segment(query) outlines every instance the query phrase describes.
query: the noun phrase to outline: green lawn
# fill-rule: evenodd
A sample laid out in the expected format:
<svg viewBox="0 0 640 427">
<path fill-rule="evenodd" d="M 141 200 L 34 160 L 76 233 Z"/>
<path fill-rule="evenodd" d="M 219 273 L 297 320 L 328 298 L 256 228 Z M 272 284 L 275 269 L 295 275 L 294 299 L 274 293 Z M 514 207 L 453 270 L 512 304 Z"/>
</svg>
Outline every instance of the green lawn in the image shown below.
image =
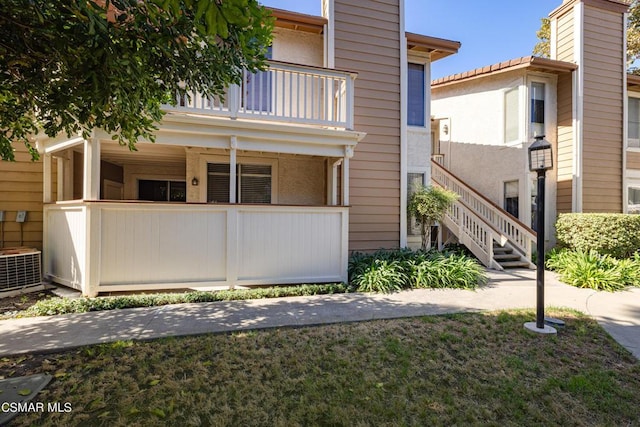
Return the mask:
<svg viewBox="0 0 640 427">
<path fill-rule="evenodd" d="M 350 426 L 443 425 L 640 425 L 640 363 L 618 345 L 592 320 L 575 312 L 557 311 L 549 313 L 568 322 L 557 336 L 540 336 L 524 330 L 523 323 L 534 319 L 532 312 L 508 312 L 441 316 L 247 332 L 92 346 L 64 353 L 0 359 L 0 375 L 7 377 L 47 371 L 56 377 L 37 399 L 44 402 L 70 402 L 74 411 L 67 414 L 21 414 L 12 425 L 97 425 L 247 426 L 346 425 Z"/>
</svg>

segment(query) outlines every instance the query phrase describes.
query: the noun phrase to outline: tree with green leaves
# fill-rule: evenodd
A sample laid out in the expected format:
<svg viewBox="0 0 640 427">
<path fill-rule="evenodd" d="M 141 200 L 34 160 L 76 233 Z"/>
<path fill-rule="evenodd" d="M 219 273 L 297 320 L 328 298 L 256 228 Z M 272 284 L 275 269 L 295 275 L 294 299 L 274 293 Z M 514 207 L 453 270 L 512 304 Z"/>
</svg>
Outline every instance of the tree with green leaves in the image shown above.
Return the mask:
<svg viewBox="0 0 640 427">
<path fill-rule="evenodd" d="M 14 160 L 14 144 L 24 142 L 35 160 L 38 156 L 32 141 L 35 134 L 44 134 L 52 137 L 62 133 L 88 136 L 93 129 L 99 128 L 113 135 L 113 139 L 133 150 L 138 139 L 154 141 L 154 132 L 163 115 L 161 104 L 176 103 L 176 98 L 194 90 L 208 96 L 223 95 L 225 86 L 241 81 L 243 68 L 254 71 L 266 68 L 265 55 L 270 42 L 273 23 L 270 12 L 254 0 L 0 0 L 0 159 Z"/>
<path fill-rule="evenodd" d="M 411 196 L 408 203 L 408 211 L 409 215 L 415 216 L 417 223 L 421 226 L 422 246 L 423 251 L 427 249 L 427 245 L 431 238 L 431 226 L 442 220 L 446 212 L 449 208 L 458 198 L 458 194 L 452 191 L 438 187 L 432 186 L 420 186 Z"/>
<path fill-rule="evenodd" d="M 633 0 L 630 4 L 627 26 L 627 63 L 629 71 L 635 74 L 640 74 L 640 69 L 632 64 L 640 58 L 640 5 L 639 0 Z M 536 33 L 539 42 L 534 46 L 533 55 L 545 58 L 550 58 L 550 19 L 545 17 L 541 19 L 541 26 Z"/>
</svg>

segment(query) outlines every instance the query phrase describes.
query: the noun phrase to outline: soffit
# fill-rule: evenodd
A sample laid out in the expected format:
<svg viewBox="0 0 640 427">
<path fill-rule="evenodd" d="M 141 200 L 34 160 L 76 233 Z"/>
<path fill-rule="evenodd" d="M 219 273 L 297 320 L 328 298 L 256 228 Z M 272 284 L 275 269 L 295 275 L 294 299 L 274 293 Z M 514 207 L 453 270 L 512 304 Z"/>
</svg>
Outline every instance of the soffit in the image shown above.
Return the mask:
<svg viewBox="0 0 640 427">
<path fill-rule="evenodd" d="M 451 55 L 457 53 L 461 45 L 460 42 L 413 33 L 409 32 L 405 32 L 407 40 L 407 50 L 414 52 L 426 52 L 430 54 L 431 61 L 435 61 Z"/>
</svg>

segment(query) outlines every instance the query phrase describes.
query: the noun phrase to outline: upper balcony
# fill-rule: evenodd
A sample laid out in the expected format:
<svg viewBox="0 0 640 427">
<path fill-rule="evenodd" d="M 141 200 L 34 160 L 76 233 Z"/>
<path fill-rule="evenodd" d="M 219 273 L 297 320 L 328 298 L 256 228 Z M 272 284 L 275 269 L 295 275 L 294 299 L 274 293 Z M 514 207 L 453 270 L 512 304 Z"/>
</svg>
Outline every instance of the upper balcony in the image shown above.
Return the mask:
<svg viewBox="0 0 640 427">
<path fill-rule="evenodd" d="M 242 85 L 231 85 L 226 91 L 224 97 L 205 97 L 198 93 L 191 92 L 187 95 L 179 98 L 176 106 L 164 105 L 166 112 L 183 112 L 204 115 L 284 123 L 327 128 L 353 130 L 354 104 L 354 83 L 357 73 L 332 69 L 298 65 L 276 61 L 270 61 L 268 70 L 255 73 L 244 72 Z"/>
</svg>

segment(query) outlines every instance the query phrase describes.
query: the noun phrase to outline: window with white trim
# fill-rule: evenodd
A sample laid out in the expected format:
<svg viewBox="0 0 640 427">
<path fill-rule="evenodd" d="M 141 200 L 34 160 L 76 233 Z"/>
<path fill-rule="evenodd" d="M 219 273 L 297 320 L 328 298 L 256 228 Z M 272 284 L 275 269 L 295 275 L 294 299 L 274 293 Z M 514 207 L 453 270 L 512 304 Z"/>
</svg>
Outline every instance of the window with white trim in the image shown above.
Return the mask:
<svg viewBox="0 0 640 427">
<path fill-rule="evenodd" d="M 238 163 L 236 170 L 236 199 L 238 203 L 262 203 L 267 204 L 271 203 L 272 185 L 272 165 L 248 164 Z M 227 163 L 207 163 L 207 203 L 229 203 L 230 173 L 230 165 Z"/>
<path fill-rule="evenodd" d="M 504 182 L 504 202 L 503 206 L 505 210 L 515 217 L 519 219 L 519 183 L 518 179 L 513 181 L 508 181 Z"/>
<path fill-rule="evenodd" d="M 632 214 L 640 214 L 640 187 L 636 187 L 628 186 L 628 198 L 627 213 Z"/>
<path fill-rule="evenodd" d="M 408 63 L 408 68 L 407 119 L 407 124 L 410 126 L 416 126 L 425 127 L 425 64 Z"/>
<path fill-rule="evenodd" d="M 519 107 L 519 87 L 514 87 L 514 88 L 506 90 L 504 94 L 504 137 L 505 143 L 509 143 L 518 142 L 520 137 L 519 132 L 520 108 Z"/>
<path fill-rule="evenodd" d="M 640 98 L 630 97 L 628 99 L 628 147 L 640 148 Z"/>
<path fill-rule="evenodd" d="M 537 82 L 532 82 L 530 86 L 530 137 L 545 135 L 545 90 L 546 86 L 545 83 Z"/>
</svg>

